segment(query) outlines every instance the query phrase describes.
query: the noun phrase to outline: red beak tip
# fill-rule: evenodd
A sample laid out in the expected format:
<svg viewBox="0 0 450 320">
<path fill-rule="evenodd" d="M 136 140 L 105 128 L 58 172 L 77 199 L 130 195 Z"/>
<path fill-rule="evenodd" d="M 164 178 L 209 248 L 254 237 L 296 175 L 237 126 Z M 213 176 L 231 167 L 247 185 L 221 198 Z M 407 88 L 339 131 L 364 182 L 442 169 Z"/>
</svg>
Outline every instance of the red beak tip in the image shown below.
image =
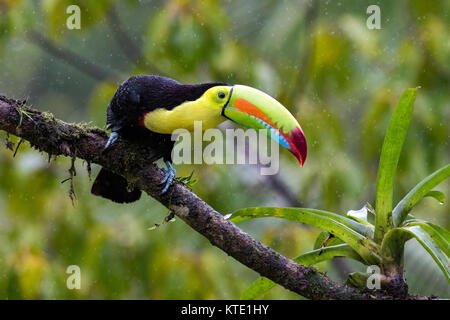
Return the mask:
<svg viewBox="0 0 450 320">
<path fill-rule="evenodd" d="M 299 162 L 300 167 L 303 167 L 304 166 L 304 162 L 301 156 L 297 156 L 297 158 Z"/>
<path fill-rule="evenodd" d="M 301 128 L 299 127 L 297 128 L 296 128 L 290 132 L 290 136 L 292 143 L 295 147 L 295 149 L 294 153 L 298 160 L 301 167 L 303 167 L 307 154 L 307 144 L 305 136 Z"/>
</svg>

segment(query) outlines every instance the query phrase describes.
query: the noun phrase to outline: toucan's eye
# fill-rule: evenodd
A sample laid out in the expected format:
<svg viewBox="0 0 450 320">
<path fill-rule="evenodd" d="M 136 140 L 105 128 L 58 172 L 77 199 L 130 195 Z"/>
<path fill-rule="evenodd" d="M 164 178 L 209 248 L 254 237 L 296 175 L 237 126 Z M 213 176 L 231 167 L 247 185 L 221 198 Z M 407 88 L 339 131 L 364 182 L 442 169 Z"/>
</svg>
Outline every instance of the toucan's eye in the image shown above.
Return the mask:
<svg viewBox="0 0 450 320">
<path fill-rule="evenodd" d="M 226 94 L 224 92 L 220 91 L 219 93 L 218 91 L 218 97 L 221 99 L 225 98 Z"/>
</svg>

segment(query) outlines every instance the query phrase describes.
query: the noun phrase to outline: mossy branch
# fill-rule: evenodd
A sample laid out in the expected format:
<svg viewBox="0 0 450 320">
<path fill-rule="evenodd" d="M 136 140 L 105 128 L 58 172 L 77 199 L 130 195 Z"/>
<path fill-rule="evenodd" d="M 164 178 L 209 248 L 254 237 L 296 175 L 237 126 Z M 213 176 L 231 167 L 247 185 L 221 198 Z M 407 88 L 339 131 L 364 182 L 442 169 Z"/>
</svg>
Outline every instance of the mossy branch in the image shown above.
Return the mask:
<svg viewBox="0 0 450 320">
<path fill-rule="evenodd" d="M 165 173 L 155 165 L 147 161 L 154 152 L 151 148 L 139 146 L 128 141 L 126 143 L 119 140 L 108 152 L 102 152 L 107 139 L 106 131 L 83 124 L 70 124 L 54 118 L 51 114 L 42 112 L 26 107 L 23 101 L 0 96 L 0 129 L 26 140 L 35 148 L 50 155 L 61 155 L 83 159 L 89 164 L 94 163 L 102 166 L 113 172 L 121 175 L 161 203 L 195 230 L 208 239 L 211 243 L 251 269 L 292 291 L 311 299 L 389 299 L 396 298 L 384 292 L 370 292 L 347 286 L 334 282 L 314 268 L 300 265 L 278 253 L 253 238 L 226 219 L 181 183 L 177 181 L 166 194 L 160 195 L 161 188 L 159 184 Z M 423 299 L 427 298 L 411 296 L 407 298 Z"/>
</svg>

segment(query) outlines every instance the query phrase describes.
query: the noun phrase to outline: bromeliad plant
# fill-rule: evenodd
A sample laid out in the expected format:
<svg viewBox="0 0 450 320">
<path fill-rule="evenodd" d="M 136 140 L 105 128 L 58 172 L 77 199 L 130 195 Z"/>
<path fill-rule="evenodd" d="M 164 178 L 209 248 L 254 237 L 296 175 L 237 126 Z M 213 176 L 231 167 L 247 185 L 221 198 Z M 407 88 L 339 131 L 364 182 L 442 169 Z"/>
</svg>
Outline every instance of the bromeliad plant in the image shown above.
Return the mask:
<svg viewBox="0 0 450 320">
<path fill-rule="evenodd" d="M 432 223 L 415 218 L 408 212 L 423 198 L 429 196 L 443 202 L 445 197 L 441 191 L 431 190 L 450 176 L 450 164 L 444 166 L 427 177 L 418 184 L 392 209 L 394 177 L 402 148 L 412 115 L 417 89 L 408 89 L 404 93 L 394 111 L 388 127 L 382 148 L 377 177 L 375 209 L 368 204 L 362 209 L 341 214 L 315 209 L 262 207 L 241 209 L 231 215 L 231 221 L 235 223 L 256 218 L 275 217 L 304 223 L 324 230 L 319 235 L 312 250 L 293 259 L 297 263 L 308 266 L 340 256 L 353 259 L 369 266 L 374 265 L 380 266 L 382 287 L 399 296 L 407 295 L 407 286 L 404 280 L 403 269 L 404 245 L 409 240 L 414 238 L 429 252 L 450 283 L 450 232 Z M 255 299 L 276 285 L 269 279 L 262 277 L 251 284 L 242 295 L 242 299 Z M 369 275 L 361 273 L 354 273 L 349 275 L 347 283 L 354 286 L 365 287 Z"/>
</svg>

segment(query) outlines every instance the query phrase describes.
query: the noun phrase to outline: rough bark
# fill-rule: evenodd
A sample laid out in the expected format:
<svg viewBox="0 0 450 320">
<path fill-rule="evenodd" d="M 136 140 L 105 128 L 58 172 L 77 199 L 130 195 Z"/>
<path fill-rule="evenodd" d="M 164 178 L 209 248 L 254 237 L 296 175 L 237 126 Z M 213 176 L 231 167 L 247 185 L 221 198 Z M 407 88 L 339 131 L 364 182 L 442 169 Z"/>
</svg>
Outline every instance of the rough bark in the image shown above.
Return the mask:
<svg viewBox="0 0 450 320">
<path fill-rule="evenodd" d="M 161 188 L 159 184 L 165 173 L 155 165 L 147 162 L 153 150 L 139 146 L 127 141 L 119 140 L 109 151 L 102 152 L 108 136 L 106 132 L 98 128 L 93 128 L 83 124 L 69 124 L 54 118 L 53 115 L 26 107 L 25 102 L 0 96 L 0 129 L 29 141 L 32 147 L 52 155 L 61 155 L 83 159 L 89 163 L 96 163 L 124 177 L 171 210 L 191 227 L 208 239 L 211 243 L 251 269 L 292 291 L 311 299 L 391 299 L 395 297 L 383 292 L 368 292 L 334 282 L 314 268 L 300 265 L 278 253 L 253 238 L 226 219 L 191 191 L 179 183 L 175 183 L 165 195 L 160 195 Z M 425 297 L 407 297 L 411 298 L 422 299 Z"/>
</svg>

